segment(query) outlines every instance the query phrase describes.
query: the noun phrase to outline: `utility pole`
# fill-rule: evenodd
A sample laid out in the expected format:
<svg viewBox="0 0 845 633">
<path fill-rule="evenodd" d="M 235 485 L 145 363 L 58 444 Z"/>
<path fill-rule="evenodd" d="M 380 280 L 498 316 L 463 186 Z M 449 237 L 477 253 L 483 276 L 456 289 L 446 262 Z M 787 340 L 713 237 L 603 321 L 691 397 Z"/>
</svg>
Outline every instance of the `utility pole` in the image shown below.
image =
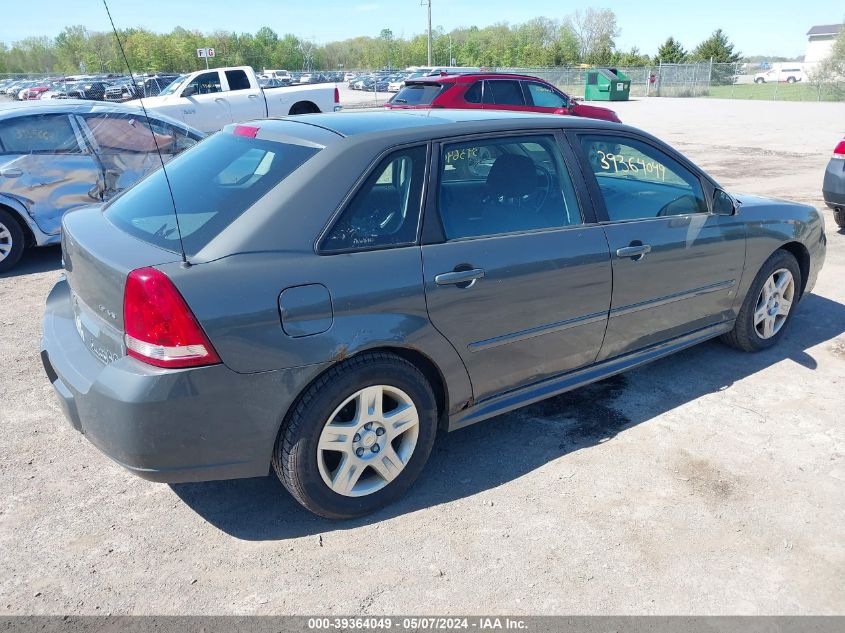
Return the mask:
<svg viewBox="0 0 845 633">
<path fill-rule="evenodd" d="M 427 6 L 428 20 L 428 30 L 427 63 L 430 68 L 432 65 L 432 31 L 431 4 L 431 0 L 421 0 L 421 5 Z"/>
</svg>

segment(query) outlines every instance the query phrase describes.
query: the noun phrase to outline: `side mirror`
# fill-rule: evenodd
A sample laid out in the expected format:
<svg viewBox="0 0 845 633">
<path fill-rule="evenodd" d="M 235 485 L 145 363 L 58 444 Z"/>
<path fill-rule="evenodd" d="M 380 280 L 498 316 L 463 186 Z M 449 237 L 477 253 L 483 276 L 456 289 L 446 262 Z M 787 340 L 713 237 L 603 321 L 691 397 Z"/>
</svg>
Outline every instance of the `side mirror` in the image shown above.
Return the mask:
<svg viewBox="0 0 845 633">
<path fill-rule="evenodd" d="M 715 192 L 713 202 L 713 214 L 729 216 L 738 214 L 740 206 L 740 203 L 722 190 L 718 189 Z"/>
<path fill-rule="evenodd" d="M 196 92 L 196 87 L 193 85 L 189 85 L 182 91 L 181 96 L 184 97 L 188 97 L 192 96 L 197 93 Z"/>
</svg>

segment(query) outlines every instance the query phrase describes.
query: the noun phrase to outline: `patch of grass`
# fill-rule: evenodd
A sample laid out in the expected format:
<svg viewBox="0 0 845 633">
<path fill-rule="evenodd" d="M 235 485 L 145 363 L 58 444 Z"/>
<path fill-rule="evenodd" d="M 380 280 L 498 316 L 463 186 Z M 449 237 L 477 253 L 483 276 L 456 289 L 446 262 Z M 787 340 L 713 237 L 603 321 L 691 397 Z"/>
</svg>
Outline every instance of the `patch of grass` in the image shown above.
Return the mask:
<svg viewBox="0 0 845 633">
<path fill-rule="evenodd" d="M 755 84 L 745 84 L 710 86 L 709 92 L 706 96 L 712 98 L 723 98 L 792 101 L 835 101 L 842 100 L 842 91 L 840 87 L 838 96 L 834 86 L 821 85 L 821 99 L 819 99 L 819 92 L 817 87 L 810 84 L 798 83 L 793 84 L 781 83 L 777 84 L 771 83 Z"/>
</svg>

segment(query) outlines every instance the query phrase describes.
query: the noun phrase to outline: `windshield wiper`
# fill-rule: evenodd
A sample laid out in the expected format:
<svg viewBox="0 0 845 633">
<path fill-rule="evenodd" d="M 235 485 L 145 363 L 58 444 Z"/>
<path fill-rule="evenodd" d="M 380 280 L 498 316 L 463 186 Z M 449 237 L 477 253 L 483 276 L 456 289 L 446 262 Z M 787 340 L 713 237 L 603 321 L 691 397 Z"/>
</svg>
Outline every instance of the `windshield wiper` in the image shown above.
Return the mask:
<svg viewBox="0 0 845 633">
<path fill-rule="evenodd" d="M 393 99 L 392 103 L 407 103 L 407 100 L 405 99 Z"/>
</svg>

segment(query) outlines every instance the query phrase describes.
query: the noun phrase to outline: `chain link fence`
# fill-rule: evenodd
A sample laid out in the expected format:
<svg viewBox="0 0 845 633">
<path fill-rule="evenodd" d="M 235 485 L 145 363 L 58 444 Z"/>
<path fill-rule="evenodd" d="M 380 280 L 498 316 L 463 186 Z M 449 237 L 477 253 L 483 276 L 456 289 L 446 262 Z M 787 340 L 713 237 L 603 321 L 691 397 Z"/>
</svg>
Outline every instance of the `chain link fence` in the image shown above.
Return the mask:
<svg viewBox="0 0 845 633">
<path fill-rule="evenodd" d="M 630 97 L 697 97 L 797 101 L 845 101 L 845 77 L 825 76 L 822 68 L 798 63 L 784 63 L 769 67 L 757 64 L 737 63 L 706 63 L 666 64 L 631 67 L 617 67 L 631 82 Z M 519 68 L 502 66 L 495 71 L 533 75 L 548 81 L 566 93 L 583 97 L 587 74 L 594 67 Z"/>
</svg>

